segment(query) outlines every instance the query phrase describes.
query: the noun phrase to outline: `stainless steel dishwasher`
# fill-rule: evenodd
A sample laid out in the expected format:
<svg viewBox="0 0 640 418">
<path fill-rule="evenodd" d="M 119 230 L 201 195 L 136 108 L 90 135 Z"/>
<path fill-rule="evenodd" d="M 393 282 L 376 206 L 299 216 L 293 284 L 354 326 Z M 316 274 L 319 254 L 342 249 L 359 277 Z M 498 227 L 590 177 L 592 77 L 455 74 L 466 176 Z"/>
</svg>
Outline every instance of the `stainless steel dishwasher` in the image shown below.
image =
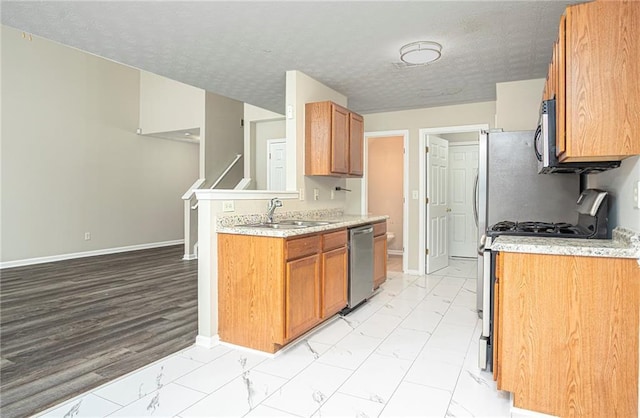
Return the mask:
<svg viewBox="0 0 640 418">
<path fill-rule="evenodd" d="M 349 280 L 348 305 L 347 309 L 351 310 L 368 298 L 373 294 L 374 265 L 373 258 L 373 225 L 366 225 L 349 229 Z"/>
</svg>

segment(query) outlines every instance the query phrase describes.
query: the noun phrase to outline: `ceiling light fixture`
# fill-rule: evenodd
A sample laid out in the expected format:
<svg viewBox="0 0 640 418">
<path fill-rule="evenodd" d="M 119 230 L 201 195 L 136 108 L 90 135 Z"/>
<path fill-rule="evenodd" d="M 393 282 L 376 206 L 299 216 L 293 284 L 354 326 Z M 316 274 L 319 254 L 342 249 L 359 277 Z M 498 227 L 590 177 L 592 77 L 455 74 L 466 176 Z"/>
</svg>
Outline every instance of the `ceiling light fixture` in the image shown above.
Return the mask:
<svg viewBox="0 0 640 418">
<path fill-rule="evenodd" d="M 411 65 L 419 65 L 426 64 L 438 60 L 441 56 L 442 45 L 438 43 L 429 41 L 417 41 L 405 45 L 400 48 L 400 59 L 404 62 Z"/>
</svg>

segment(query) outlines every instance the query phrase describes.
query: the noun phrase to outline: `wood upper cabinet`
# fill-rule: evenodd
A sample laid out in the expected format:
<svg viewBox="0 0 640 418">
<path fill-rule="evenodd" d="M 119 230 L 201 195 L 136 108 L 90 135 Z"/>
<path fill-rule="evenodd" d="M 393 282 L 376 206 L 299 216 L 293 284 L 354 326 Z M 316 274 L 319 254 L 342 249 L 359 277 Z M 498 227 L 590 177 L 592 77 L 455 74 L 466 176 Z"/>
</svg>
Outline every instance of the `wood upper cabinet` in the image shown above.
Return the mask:
<svg viewBox="0 0 640 418">
<path fill-rule="evenodd" d="M 620 160 L 629 156 L 640 154 L 640 84 L 637 79 L 640 72 L 640 2 L 628 1 L 613 2 L 603 1 L 579 4 L 568 7 L 560 22 L 558 40 L 554 48 L 552 62 L 543 95 L 549 98 L 556 97 L 556 136 L 558 159 L 563 162 Z"/>
<path fill-rule="evenodd" d="M 290 238 L 291 239 L 246 235 L 218 234 L 218 332 L 222 341 L 272 353 L 301 335 L 346 306 L 347 302 L 347 232 L 344 228 L 339 230 Z"/>
<path fill-rule="evenodd" d="M 330 101 L 321 102 L 307 103 L 305 109 L 305 175 L 323 175 L 347 177 L 361 177 L 363 170 L 363 152 L 364 134 L 363 117 Z"/>
<path fill-rule="evenodd" d="M 356 113 L 350 112 L 350 120 L 349 127 L 350 125 L 349 148 L 349 174 L 352 176 L 363 176 L 363 157 L 364 135 L 364 121 L 362 116 Z"/>
<path fill-rule="evenodd" d="M 385 221 L 374 224 L 374 289 L 378 289 L 380 285 L 386 281 L 387 275 L 387 250 L 386 221 Z"/>
<path fill-rule="evenodd" d="M 494 321 L 495 356 L 494 367 L 499 388 L 514 393 L 514 406 L 558 416 L 636 416 L 638 412 L 638 378 L 640 295 L 640 267 L 635 259 L 627 259 L 510 253 L 499 253 Z"/>
</svg>

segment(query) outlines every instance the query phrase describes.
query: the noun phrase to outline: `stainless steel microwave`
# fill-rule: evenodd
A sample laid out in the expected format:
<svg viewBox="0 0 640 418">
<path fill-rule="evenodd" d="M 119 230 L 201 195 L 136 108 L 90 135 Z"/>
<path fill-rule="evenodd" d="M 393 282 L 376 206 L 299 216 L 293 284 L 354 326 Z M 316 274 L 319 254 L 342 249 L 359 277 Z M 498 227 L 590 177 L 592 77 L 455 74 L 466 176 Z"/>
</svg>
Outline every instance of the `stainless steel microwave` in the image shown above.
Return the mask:
<svg viewBox="0 0 640 418">
<path fill-rule="evenodd" d="M 535 132 L 535 144 L 534 148 L 538 162 L 538 174 L 561 173 L 576 173 L 581 174 L 596 173 L 616 168 L 620 166 L 620 161 L 580 162 L 563 163 L 558 161 L 556 153 L 556 99 L 552 99 L 542 101 L 539 119 L 538 126 Z"/>
</svg>

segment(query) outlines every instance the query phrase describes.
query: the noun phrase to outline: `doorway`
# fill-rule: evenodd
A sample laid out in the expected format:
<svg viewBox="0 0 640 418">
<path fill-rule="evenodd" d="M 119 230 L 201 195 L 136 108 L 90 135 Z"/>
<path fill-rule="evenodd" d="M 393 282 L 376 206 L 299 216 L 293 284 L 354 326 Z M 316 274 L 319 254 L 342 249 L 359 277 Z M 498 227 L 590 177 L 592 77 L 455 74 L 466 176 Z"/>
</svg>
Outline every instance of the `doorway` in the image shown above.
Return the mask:
<svg viewBox="0 0 640 418">
<path fill-rule="evenodd" d="M 477 212 L 476 208 L 478 172 L 478 151 L 477 134 L 474 143 L 449 141 L 449 206 L 449 226 L 448 237 L 449 247 L 449 257 L 458 257 L 473 258 L 477 257 Z"/>
<path fill-rule="evenodd" d="M 408 258 L 406 258 L 408 219 L 406 199 L 407 193 L 407 156 L 405 151 L 408 146 L 408 130 L 399 131 L 365 132 L 364 163 L 364 172 L 362 186 L 361 214 L 389 215 L 387 222 L 388 270 L 393 271 L 407 271 Z"/>
<path fill-rule="evenodd" d="M 434 225 L 429 221 L 434 217 L 430 212 L 437 212 L 436 208 L 441 206 L 441 201 L 432 199 L 427 192 L 428 185 L 432 185 L 430 181 L 434 175 L 428 168 L 428 155 L 426 147 L 430 136 L 438 136 L 446 140 L 447 144 L 456 143 L 460 145 L 472 145 L 477 143 L 480 132 L 489 129 L 488 123 L 481 125 L 471 125 L 423 129 L 419 129 L 419 149 L 423 150 L 424 156 L 419 159 L 419 201 L 422 202 L 419 207 L 419 265 L 421 274 L 427 274 L 448 266 L 448 259 L 451 254 L 451 245 L 453 241 L 451 225 L 451 214 L 454 210 L 449 204 L 451 197 L 451 183 L 447 178 L 450 173 L 448 168 L 444 183 L 446 220 Z M 437 249 L 440 253 L 446 249 L 447 256 L 439 259 L 435 264 L 430 258 L 432 242 L 443 244 Z M 473 244 L 477 243 L 477 234 L 473 238 L 469 234 L 469 229 L 462 229 L 467 232 L 464 238 L 467 250 Z M 471 193 L 473 188 L 465 177 L 463 194 Z M 467 204 L 470 204 L 470 198 L 466 197 Z M 475 140 L 469 141 L 469 134 Z M 461 232 L 459 229 L 456 233 L 460 236 Z M 458 217 L 458 225 L 462 224 Z M 447 160 L 450 154 L 447 150 Z M 458 252 L 458 246 L 453 251 Z M 458 216 L 462 213 L 455 212 Z M 475 166 L 477 168 L 477 156 Z M 461 176 L 457 172 L 455 176 Z M 465 225 L 469 218 L 465 219 Z M 458 189 L 456 193 L 461 194 Z"/>
<path fill-rule="evenodd" d="M 286 190 L 286 139 L 282 138 L 283 139 L 273 139 L 267 140 L 267 190 Z"/>
</svg>

